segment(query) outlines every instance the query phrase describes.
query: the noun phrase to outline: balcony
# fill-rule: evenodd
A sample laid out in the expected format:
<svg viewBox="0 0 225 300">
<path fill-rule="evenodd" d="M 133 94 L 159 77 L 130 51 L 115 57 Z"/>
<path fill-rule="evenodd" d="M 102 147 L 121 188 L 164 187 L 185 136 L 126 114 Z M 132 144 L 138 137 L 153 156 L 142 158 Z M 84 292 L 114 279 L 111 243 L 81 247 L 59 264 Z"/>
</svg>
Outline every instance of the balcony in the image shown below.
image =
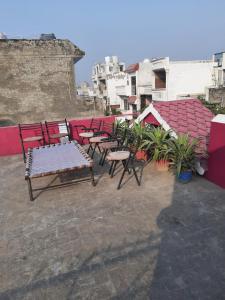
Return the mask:
<svg viewBox="0 0 225 300">
<path fill-rule="evenodd" d="M 156 101 L 165 101 L 169 100 L 167 98 L 167 91 L 164 89 L 153 89 L 152 92 L 152 99 Z"/>
</svg>

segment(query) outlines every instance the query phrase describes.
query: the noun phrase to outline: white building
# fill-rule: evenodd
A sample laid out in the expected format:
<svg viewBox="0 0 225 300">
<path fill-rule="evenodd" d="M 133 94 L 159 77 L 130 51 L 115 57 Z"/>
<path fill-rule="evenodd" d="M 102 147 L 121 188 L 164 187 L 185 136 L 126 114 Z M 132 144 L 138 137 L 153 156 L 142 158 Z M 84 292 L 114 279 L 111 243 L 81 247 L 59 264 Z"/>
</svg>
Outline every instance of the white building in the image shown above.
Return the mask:
<svg viewBox="0 0 225 300">
<path fill-rule="evenodd" d="M 92 78 L 94 85 L 94 90 L 97 97 L 105 99 L 105 105 L 115 109 L 119 109 L 125 113 L 134 113 L 138 111 L 142 111 L 151 101 L 167 101 L 179 99 L 184 99 L 196 97 L 200 95 L 206 95 L 207 88 L 215 84 L 215 76 L 224 82 L 225 76 L 224 68 L 225 64 L 222 59 L 225 58 L 224 53 L 213 60 L 220 59 L 221 70 L 215 70 L 216 62 L 212 60 L 180 61 L 170 61 L 169 57 L 151 60 L 146 59 L 141 62 L 130 65 L 125 70 L 125 65 L 119 62 L 116 56 L 105 58 L 105 63 L 101 64 L 96 64 L 93 69 L 93 74 Z"/>
<path fill-rule="evenodd" d="M 121 99 L 121 107 L 122 111 L 127 112 L 133 113 L 143 109 L 147 105 L 146 101 L 151 101 L 152 97 L 152 75 L 151 64 L 150 60 L 146 59 L 142 62 L 130 65 L 125 71 L 127 75 L 127 80 L 124 82 L 124 86 L 119 87 L 117 93 Z"/>
<path fill-rule="evenodd" d="M 85 81 L 83 82 L 79 85 L 78 84 L 76 91 L 77 89 L 77 95 L 85 98 L 93 97 L 94 95 L 92 86 L 91 88 L 88 82 Z"/>
<path fill-rule="evenodd" d="M 225 107 L 225 52 L 221 52 L 213 55 L 214 66 L 213 71 L 213 80 L 212 85 L 207 87 L 206 94 L 206 100 L 212 102 L 221 104 L 221 106 Z"/>
<path fill-rule="evenodd" d="M 213 55 L 213 60 L 215 63 L 213 76 L 213 85 L 216 87 L 224 87 L 225 85 L 225 52 L 221 52 Z"/>
<path fill-rule="evenodd" d="M 125 68 L 125 64 L 120 62 L 119 61 L 117 56 L 107 57 L 105 57 L 105 63 L 98 63 L 94 65 L 92 72 L 92 78 L 94 89 L 95 96 L 104 100 L 105 100 L 105 106 L 113 108 L 120 108 L 120 102 L 119 98 L 116 93 L 116 85 L 122 85 L 121 81 L 124 81 L 125 76 L 123 72 Z"/>
<path fill-rule="evenodd" d="M 182 61 L 170 61 L 168 57 L 158 59 L 152 59 L 152 99 L 159 101 L 164 101 L 180 99 L 185 98 L 196 97 L 199 95 L 206 95 L 206 87 L 212 85 L 213 81 L 213 66 L 216 64 L 211 60 Z"/>
</svg>

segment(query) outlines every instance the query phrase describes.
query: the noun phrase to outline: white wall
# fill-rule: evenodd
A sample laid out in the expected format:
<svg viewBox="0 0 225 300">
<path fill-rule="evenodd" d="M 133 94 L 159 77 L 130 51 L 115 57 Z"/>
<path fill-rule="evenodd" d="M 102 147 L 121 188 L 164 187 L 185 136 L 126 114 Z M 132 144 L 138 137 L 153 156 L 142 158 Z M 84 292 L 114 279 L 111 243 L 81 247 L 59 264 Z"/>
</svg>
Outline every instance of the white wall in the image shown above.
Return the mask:
<svg viewBox="0 0 225 300">
<path fill-rule="evenodd" d="M 206 93 L 206 87 L 213 85 L 213 67 L 215 64 L 212 60 L 208 61 L 169 61 L 168 56 L 167 58 L 155 61 L 152 61 L 152 70 L 163 69 L 166 71 L 166 89 L 155 89 L 155 79 L 154 72 L 152 72 L 152 86 L 153 90 L 152 94 L 153 100 L 163 101 L 174 100 L 184 98 L 188 95 L 193 96 Z"/>
<path fill-rule="evenodd" d="M 107 79 L 106 84 L 107 82 L 107 87 L 108 97 L 110 101 L 110 105 L 121 105 L 121 99 L 117 93 L 118 91 L 118 87 L 125 87 L 125 92 L 127 92 L 126 87 L 128 78 L 126 73 L 122 72 L 118 72 L 118 73 L 107 75 Z"/>
<path fill-rule="evenodd" d="M 212 85 L 213 81 L 212 80 L 213 62 L 211 61 L 198 62 L 192 61 L 194 62 L 188 61 L 190 62 L 170 62 L 168 71 L 167 76 L 167 94 L 168 100 L 173 100 L 178 99 L 185 95 L 192 95 L 205 94 L 206 87 Z"/>
<path fill-rule="evenodd" d="M 144 61 L 139 63 L 138 77 L 137 80 L 137 86 L 140 87 L 152 86 L 152 65 L 150 61 L 148 60 L 144 60 Z"/>
</svg>

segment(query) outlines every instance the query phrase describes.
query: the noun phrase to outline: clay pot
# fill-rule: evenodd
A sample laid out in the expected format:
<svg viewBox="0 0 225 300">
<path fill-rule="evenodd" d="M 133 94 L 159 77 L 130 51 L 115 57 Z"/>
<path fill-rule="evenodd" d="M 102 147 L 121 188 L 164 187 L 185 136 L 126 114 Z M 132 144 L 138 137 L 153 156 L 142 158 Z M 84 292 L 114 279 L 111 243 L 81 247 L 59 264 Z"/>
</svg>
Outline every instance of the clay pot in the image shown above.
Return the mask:
<svg viewBox="0 0 225 300">
<path fill-rule="evenodd" d="M 160 160 L 155 162 L 155 166 L 158 171 L 168 171 L 169 167 L 169 161 L 167 160 Z"/>
<path fill-rule="evenodd" d="M 135 153 L 137 154 L 135 155 L 137 160 L 142 160 L 147 161 L 148 159 L 148 155 L 147 151 L 143 150 L 139 150 Z"/>
</svg>

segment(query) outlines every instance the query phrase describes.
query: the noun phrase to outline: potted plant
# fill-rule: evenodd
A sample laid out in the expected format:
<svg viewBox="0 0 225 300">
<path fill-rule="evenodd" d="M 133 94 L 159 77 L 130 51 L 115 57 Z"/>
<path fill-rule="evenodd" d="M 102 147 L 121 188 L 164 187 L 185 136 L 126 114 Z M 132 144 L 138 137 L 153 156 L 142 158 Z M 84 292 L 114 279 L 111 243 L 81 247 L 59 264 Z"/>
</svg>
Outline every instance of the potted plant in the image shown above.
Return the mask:
<svg viewBox="0 0 225 300">
<path fill-rule="evenodd" d="M 176 140 L 175 138 L 170 144 L 172 150 L 171 157 L 171 164 L 174 168 L 176 172 L 177 177 L 180 182 L 185 183 L 189 182 L 192 178 L 192 173 L 195 172 L 196 157 L 196 153 L 195 151 L 198 144 L 198 140 L 196 139 L 190 139 L 188 135 L 187 134 L 183 134 L 178 136 Z"/>
<path fill-rule="evenodd" d="M 141 146 L 142 143 L 145 138 L 148 131 L 148 129 L 140 123 L 134 123 L 134 124 L 131 129 L 130 138 L 130 146 L 136 154 L 135 155 L 137 160 L 143 160 L 147 161 L 148 159 L 148 152 L 146 149 L 142 149 Z"/>
<path fill-rule="evenodd" d="M 169 167 L 170 161 L 170 155 L 171 151 L 170 142 L 172 138 L 169 131 L 164 130 L 162 127 L 154 127 L 149 129 L 146 133 L 145 137 L 142 142 L 141 148 L 146 150 L 149 151 L 153 161 L 155 161 L 155 165 L 157 170 L 162 171 L 167 171 Z"/>
</svg>

